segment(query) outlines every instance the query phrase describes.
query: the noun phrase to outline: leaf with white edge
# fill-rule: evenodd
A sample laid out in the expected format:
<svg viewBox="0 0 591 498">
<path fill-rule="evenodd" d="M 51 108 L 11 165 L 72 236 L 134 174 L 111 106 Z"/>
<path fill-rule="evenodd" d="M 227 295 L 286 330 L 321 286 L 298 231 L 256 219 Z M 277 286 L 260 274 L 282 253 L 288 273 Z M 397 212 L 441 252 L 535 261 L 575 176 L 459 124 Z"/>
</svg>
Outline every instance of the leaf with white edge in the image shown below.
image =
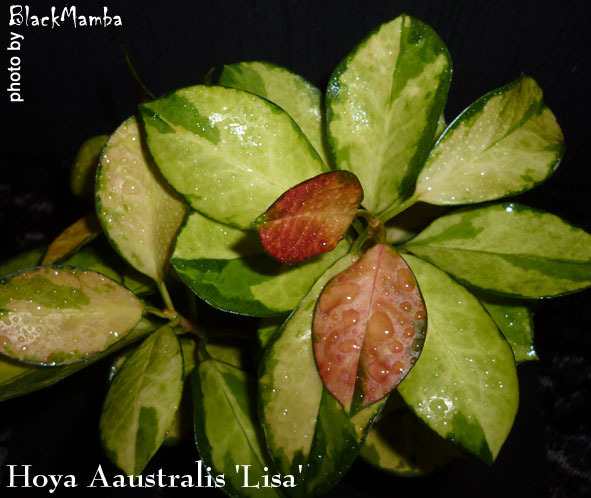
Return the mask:
<svg viewBox="0 0 591 498">
<path fill-rule="evenodd" d="M 269 463 L 262 442 L 256 411 L 256 380 L 242 370 L 221 361 L 216 360 L 205 354 L 191 377 L 193 393 L 195 432 L 195 439 L 199 453 L 205 465 L 211 468 L 213 476 L 224 474 L 225 478 L 224 492 L 232 497 L 257 496 L 278 497 L 282 496 L 274 487 L 244 487 L 244 478 L 243 471 L 237 473 L 236 466 L 249 465 L 248 472 L 252 479 L 259 480 L 262 475 L 268 474 Z"/>
<path fill-rule="evenodd" d="M 516 363 L 538 359 L 534 346 L 533 336 L 534 332 L 532 312 L 523 301 L 496 296 L 483 293 L 474 293 L 491 316 L 509 343 L 513 351 Z"/>
<path fill-rule="evenodd" d="M 280 196 L 255 222 L 263 246 L 266 252 L 276 259 L 284 263 L 292 264 L 333 250 L 345 234 L 354 218 L 363 196 L 363 191 L 359 182 L 355 175 L 346 171 L 334 171 L 319 175 L 295 186 Z"/>
<path fill-rule="evenodd" d="M 264 98 L 274 103 L 286 111 L 297 124 L 327 165 L 329 163 L 324 136 L 322 98 L 320 90 L 303 78 L 283 67 L 271 63 L 253 61 L 225 65 L 219 79 L 219 85 L 248 91 Z"/>
<path fill-rule="evenodd" d="M 326 387 L 348 412 L 354 402 L 366 406 L 384 397 L 403 380 L 417 360 L 423 345 L 427 319 L 423 300 L 415 279 L 403 258 L 386 244 L 378 244 L 367 251 L 358 262 L 332 279 L 324 288 L 316 306 L 313 329 L 314 353 L 318 370 Z"/>
<path fill-rule="evenodd" d="M 26 251 L 10 258 L 0 263 L 0 277 L 8 275 L 23 269 L 39 266 L 42 259 L 47 249 L 47 246 L 41 246 L 36 248 Z"/>
<path fill-rule="evenodd" d="M 64 366 L 47 367 L 27 364 L 6 358 L 0 358 L 0 402 L 48 387 L 75 373 L 143 337 L 160 327 L 159 322 L 142 318 L 127 336 L 107 350 L 94 356 L 87 360 Z"/>
<path fill-rule="evenodd" d="M 407 15 L 403 15 L 376 28 L 337 68 L 330 79 L 327 92 L 327 101 L 329 142 L 336 167 L 354 172 L 358 176 L 365 192 L 364 206 L 376 216 L 391 208 L 397 206 L 412 193 L 416 177 L 432 146 L 439 119 L 445 104 L 451 78 L 451 60 L 447 49 L 439 37 L 429 26 Z"/>
<path fill-rule="evenodd" d="M 360 453 L 361 457 L 376 468 L 396 475 L 408 477 L 428 474 L 463 456 L 454 446 L 431 430 L 410 411 L 402 401 L 401 407 L 387 414 L 374 424 L 368 434 Z M 399 396 L 395 391 L 390 398 Z"/>
<path fill-rule="evenodd" d="M 101 152 L 105 144 L 109 137 L 108 135 L 99 135 L 88 139 L 83 143 L 78 151 L 72 166 L 71 171 L 70 183 L 72 192 L 79 197 L 92 198 L 95 188 L 95 178 Z"/>
<path fill-rule="evenodd" d="M 107 349 L 125 337 L 140 320 L 144 306 L 131 292 L 112 280 L 96 272 L 58 267 L 41 267 L 22 271 L 0 280 L 0 352 L 14 359 L 35 363 L 58 365 L 84 360 Z"/>
<path fill-rule="evenodd" d="M 485 95 L 476 101 L 454 120 L 437 142 L 418 177 L 415 194 L 420 200 L 434 204 L 468 204 L 501 198 L 528 190 L 542 182 L 556 170 L 565 150 L 563 134 L 553 114 L 543 101 L 542 90 L 531 77 L 522 76 L 515 81 Z"/>
<path fill-rule="evenodd" d="M 78 220 L 58 236 L 49 246 L 44 256 L 41 264 L 45 266 L 63 262 L 63 260 L 80 249 L 82 247 L 92 241 L 101 231 L 101 227 L 95 213 L 91 213 Z"/>
<path fill-rule="evenodd" d="M 330 279 L 350 266 L 357 260 L 353 255 L 347 255 L 338 261 L 323 274 L 277 333 L 273 335 L 266 349 L 260 369 L 259 388 L 259 411 L 268 449 L 279 472 L 296 476 L 297 486 L 289 491 L 294 496 L 306 496 L 320 494 L 335 484 L 348 469 L 356 457 L 367 432 L 383 405 L 381 401 L 363 409 L 352 417 L 348 416 L 340 405 L 324 387 L 315 365 L 312 342 L 312 330 L 314 307 L 323 287 Z M 303 466 L 303 472 L 299 473 L 299 465 Z"/>
<path fill-rule="evenodd" d="M 271 260 L 262 247 L 255 232 L 233 228 L 214 221 L 196 212 L 191 212 L 179 232 L 171 262 L 184 282 L 201 298 L 216 308 L 251 316 L 270 316 L 284 314 L 294 309 L 316 280 L 331 264 L 348 252 L 351 243 L 343 239 L 333 251 L 296 265 L 290 266 Z"/>
<path fill-rule="evenodd" d="M 177 337 L 170 326 L 164 326 L 145 340 L 125 362 L 111 384 L 105 400 L 99 424 L 102 444 L 109 459 L 119 468 L 128 474 L 139 475 L 160 446 L 174 421 L 183 390 L 183 358 Z"/>
<path fill-rule="evenodd" d="M 162 174 L 174 189 L 195 209 L 220 222 L 249 230 L 254 219 L 284 192 L 295 185 L 328 169 L 294 121 L 278 106 L 253 94 L 235 89 L 220 87 L 195 86 L 179 90 L 152 102 L 139 105 L 150 152 Z"/>
<path fill-rule="evenodd" d="M 457 210 L 436 220 L 415 238 L 405 245 L 405 249 L 445 270 L 461 282 L 477 288 L 495 293 L 526 298 L 552 297 L 581 290 L 591 286 L 591 235 L 571 225 L 554 215 L 514 203 L 504 203 L 481 207 L 474 207 Z"/>
<path fill-rule="evenodd" d="M 428 315 L 428 329 L 422 353 L 414 368 L 398 387 L 398 391 L 413 411 L 433 430 L 446 439 L 490 464 L 494 461 L 511 428 L 518 406 L 518 383 L 514 360 L 510 346 L 500 333 L 494 321 L 474 296 L 445 273 L 432 265 L 411 255 L 404 255 L 406 260 L 417 278 L 425 301 Z"/>
<path fill-rule="evenodd" d="M 109 139 L 103 151 L 97 176 L 96 205 L 98 215 L 104 230 L 113 246 L 122 257 L 139 271 L 160 282 L 164 279 L 168 266 L 176 234 L 185 214 L 185 206 L 163 180 L 144 150 L 140 132 L 135 117 L 131 117 L 122 124 Z"/>
</svg>

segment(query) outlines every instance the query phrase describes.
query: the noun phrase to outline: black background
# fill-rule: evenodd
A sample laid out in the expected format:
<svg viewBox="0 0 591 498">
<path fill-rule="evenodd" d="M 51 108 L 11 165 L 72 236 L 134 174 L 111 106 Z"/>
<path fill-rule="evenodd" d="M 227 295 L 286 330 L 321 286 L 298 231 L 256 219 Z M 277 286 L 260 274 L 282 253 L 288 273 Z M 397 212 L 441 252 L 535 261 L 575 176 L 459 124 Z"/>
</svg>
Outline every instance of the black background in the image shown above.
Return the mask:
<svg viewBox="0 0 591 498">
<path fill-rule="evenodd" d="M 298 0 L 240 1 L 236 0 L 108 1 L 68 2 L 78 7 L 78 14 L 99 15 L 104 4 L 123 19 L 123 27 L 74 29 L 69 22 L 57 29 L 8 25 L 8 1 L 2 1 L 0 22 L 2 26 L 0 101 L 2 125 L 2 147 L 0 151 L 0 256 L 5 257 L 49 241 L 83 212 L 81 203 L 70 195 L 68 185 L 69 166 L 79 144 L 89 136 L 110 132 L 134 111 L 138 102 L 120 52 L 124 44 L 145 84 L 157 95 L 199 82 L 210 67 L 245 60 L 266 60 L 286 66 L 323 88 L 333 68 L 370 29 L 405 12 L 430 24 L 447 44 L 454 63 L 454 75 L 445 114 L 449 121 L 476 98 L 526 72 L 537 80 L 545 93 L 545 99 L 563 128 L 569 150 L 556 174 L 545 184 L 519 198 L 521 202 L 558 214 L 591 232 L 590 176 L 587 149 L 589 138 L 589 3 L 584 1 L 340 1 Z M 516 423 L 493 468 L 473 460 L 459 463 L 424 479 L 402 479 L 383 475 L 358 462 L 330 496 L 589 496 L 591 492 L 591 430 L 588 419 L 591 412 L 590 320 L 588 310 L 590 291 L 575 295 L 544 302 L 536 314 L 536 345 L 541 361 L 519 366 L 521 401 Z M 0 496 L 19 496 L 28 490 L 6 489 L 7 464 L 33 464 L 32 473 L 75 474 L 81 486 L 89 482 L 99 463 L 111 474 L 117 471 L 102 457 L 97 430 L 99 413 L 106 386 L 104 361 L 49 389 L 0 405 Z M 166 474 L 195 473 L 196 450 L 191 445 L 159 451 L 146 473 L 162 468 Z M 23 103 L 10 103 L 4 88 L 9 85 L 8 59 L 16 53 L 5 51 L 11 30 L 25 36 L 20 53 Z M 208 489 L 173 490 L 164 489 L 101 491 L 96 496 L 156 496 L 208 494 Z M 51 2 L 29 1 L 32 14 L 48 15 Z M 92 491 L 80 488 L 75 491 L 60 489 L 54 496 Z M 53 4 L 60 12 L 65 3 L 56 0 Z M 47 496 L 47 490 L 31 494 Z"/>
</svg>

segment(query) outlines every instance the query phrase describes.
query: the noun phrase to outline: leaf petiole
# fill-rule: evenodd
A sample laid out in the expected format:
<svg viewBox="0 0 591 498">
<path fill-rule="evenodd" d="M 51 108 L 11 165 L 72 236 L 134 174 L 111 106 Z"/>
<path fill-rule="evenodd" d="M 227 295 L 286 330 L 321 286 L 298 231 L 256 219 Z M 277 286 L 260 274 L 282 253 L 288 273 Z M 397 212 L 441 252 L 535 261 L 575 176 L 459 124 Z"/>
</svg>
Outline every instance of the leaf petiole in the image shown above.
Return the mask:
<svg viewBox="0 0 591 498">
<path fill-rule="evenodd" d="M 419 201 L 419 195 L 414 195 L 409 198 L 402 202 L 402 203 L 387 210 L 378 215 L 378 219 L 384 224 L 395 216 L 399 214 L 412 206 Z"/>
</svg>

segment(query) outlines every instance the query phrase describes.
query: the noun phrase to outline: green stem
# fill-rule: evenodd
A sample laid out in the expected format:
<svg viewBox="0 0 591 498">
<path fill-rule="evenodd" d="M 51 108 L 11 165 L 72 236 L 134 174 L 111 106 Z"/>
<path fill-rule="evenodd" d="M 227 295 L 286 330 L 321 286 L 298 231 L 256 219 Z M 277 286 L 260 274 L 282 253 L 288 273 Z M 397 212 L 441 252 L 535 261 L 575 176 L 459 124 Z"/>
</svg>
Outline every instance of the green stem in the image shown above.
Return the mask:
<svg viewBox="0 0 591 498">
<path fill-rule="evenodd" d="M 419 197 L 414 195 L 406 200 L 401 203 L 401 204 L 383 212 L 377 217 L 382 223 L 386 223 L 390 219 L 404 211 L 419 201 Z"/>
<path fill-rule="evenodd" d="M 157 286 L 159 290 L 163 300 L 166 307 L 170 313 L 174 313 L 176 311 L 173 304 L 165 284 L 164 281 L 162 281 L 157 283 Z"/>
<path fill-rule="evenodd" d="M 166 313 L 159 309 L 155 307 L 149 306 L 144 306 L 144 311 L 159 317 L 162 318 L 170 319 L 170 314 Z"/>
</svg>

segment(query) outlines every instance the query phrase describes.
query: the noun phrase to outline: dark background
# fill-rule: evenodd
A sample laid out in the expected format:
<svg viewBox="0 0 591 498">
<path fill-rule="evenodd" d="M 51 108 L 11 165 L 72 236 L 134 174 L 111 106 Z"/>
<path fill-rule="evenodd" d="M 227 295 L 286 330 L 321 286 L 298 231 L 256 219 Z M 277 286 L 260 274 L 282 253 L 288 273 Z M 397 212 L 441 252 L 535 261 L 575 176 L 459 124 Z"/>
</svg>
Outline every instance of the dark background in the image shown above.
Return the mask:
<svg viewBox="0 0 591 498">
<path fill-rule="evenodd" d="M 138 101 L 120 52 L 125 45 L 142 79 L 155 95 L 200 82 L 210 66 L 247 60 L 266 60 L 289 67 L 323 89 L 332 69 L 370 29 L 405 12 L 430 24 L 447 44 L 454 62 L 454 76 L 445 115 L 449 121 L 479 96 L 526 73 L 537 79 L 566 136 L 568 151 L 557 173 L 546 183 L 520 198 L 521 202 L 558 214 L 591 232 L 590 176 L 587 150 L 589 139 L 589 29 L 591 18 L 588 1 L 332 1 L 306 0 L 232 1 L 225 0 L 117 1 L 72 1 L 80 14 L 99 15 L 104 4 L 123 19 L 123 28 L 73 28 L 69 22 L 57 29 L 8 25 L 8 2 L 2 1 L 1 89 L 9 86 L 8 59 L 16 53 L 5 51 L 11 30 L 23 35 L 21 80 L 24 103 L 9 103 L 8 94 L 1 90 L 2 146 L 0 153 L 0 254 L 3 258 L 49 241 L 84 212 L 82 204 L 71 196 L 68 185 L 69 166 L 80 143 L 89 136 L 110 132 L 135 110 Z M 588 310 L 590 291 L 542 303 L 536 315 L 536 345 L 541 361 L 520 366 L 521 404 L 515 425 L 493 468 L 472 460 L 456 464 L 425 479 L 399 479 L 379 473 L 358 462 L 330 496 L 542 496 L 565 497 L 591 495 L 591 405 L 590 320 Z M 32 464 L 32 474 L 75 474 L 82 486 L 90 481 L 99 463 L 111 474 L 118 472 L 103 458 L 98 439 L 98 417 L 105 390 L 106 362 L 100 363 L 46 390 L 0 405 L 0 496 L 19 496 L 28 490 L 5 490 L 8 464 Z M 162 467 L 166 474 L 195 473 L 196 450 L 190 444 L 174 450 L 161 450 L 145 472 L 149 473 Z M 177 491 L 157 489 L 133 490 L 136 496 L 208 495 L 208 489 Z M 60 11 L 65 3 L 28 1 L 32 14 L 48 15 L 51 3 Z M 126 496 L 131 490 L 102 490 L 96 496 Z M 92 491 L 79 488 L 75 491 L 60 489 L 53 496 Z M 47 496 L 46 490 L 32 494 Z"/>
</svg>

